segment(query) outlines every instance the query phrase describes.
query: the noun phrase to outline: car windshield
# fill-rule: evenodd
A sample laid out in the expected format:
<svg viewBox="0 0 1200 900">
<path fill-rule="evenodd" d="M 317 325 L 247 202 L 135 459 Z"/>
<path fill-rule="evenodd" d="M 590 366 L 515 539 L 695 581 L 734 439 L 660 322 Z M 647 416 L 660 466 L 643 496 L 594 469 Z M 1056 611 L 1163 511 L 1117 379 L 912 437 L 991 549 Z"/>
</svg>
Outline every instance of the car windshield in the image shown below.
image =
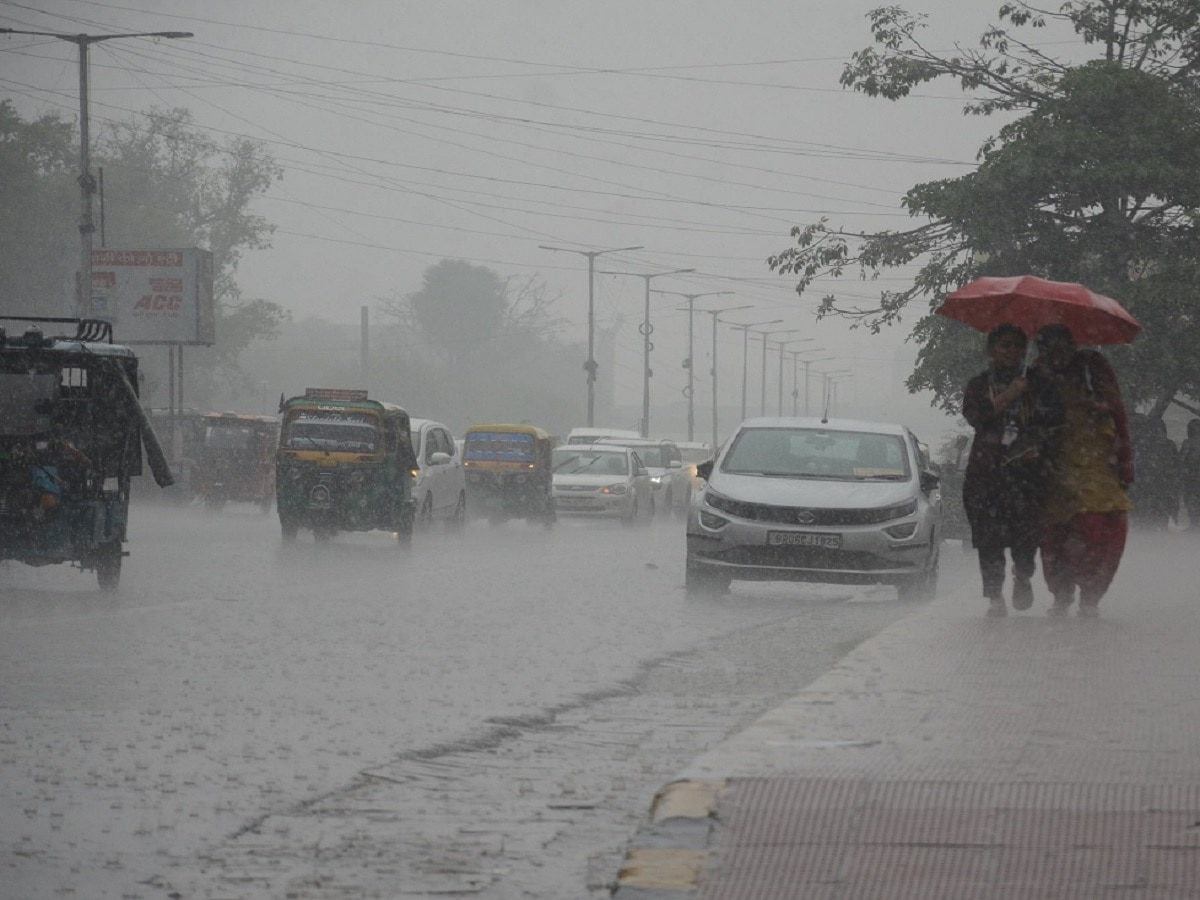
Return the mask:
<svg viewBox="0 0 1200 900">
<path fill-rule="evenodd" d="M 553 453 L 554 473 L 567 475 L 580 474 L 606 474 L 627 475 L 629 471 L 627 458 L 625 452 L 615 451 L 582 450 L 567 448 L 558 448 Z"/>
<path fill-rule="evenodd" d="M 466 436 L 464 458 L 468 461 L 494 461 L 533 462 L 535 458 L 534 436 L 529 434 L 494 432 L 474 432 Z"/>
<path fill-rule="evenodd" d="M 803 428 L 749 428 L 739 433 L 721 464 L 721 471 L 734 474 L 855 480 L 906 480 L 910 477 L 908 459 L 903 438 L 898 435 Z"/>
<path fill-rule="evenodd" d="M 378 430 L 376 422 L 369 416 L 333 413 L 305 412 L 288 423 L 284 432 L 283 447 L 298 450 L 313 449 L 329 451 L 367 453 L 375 452 L 378 445 Z"/>
<path fill-rule="evenodd" d="M 254 438 L 255 432 L 253 428 L 247 426 L 225 425 L 215 425 L 207 427 L 205 439 L 205 444 L 208 448 L 235 450 L 249 448 Z"/>
</svg>

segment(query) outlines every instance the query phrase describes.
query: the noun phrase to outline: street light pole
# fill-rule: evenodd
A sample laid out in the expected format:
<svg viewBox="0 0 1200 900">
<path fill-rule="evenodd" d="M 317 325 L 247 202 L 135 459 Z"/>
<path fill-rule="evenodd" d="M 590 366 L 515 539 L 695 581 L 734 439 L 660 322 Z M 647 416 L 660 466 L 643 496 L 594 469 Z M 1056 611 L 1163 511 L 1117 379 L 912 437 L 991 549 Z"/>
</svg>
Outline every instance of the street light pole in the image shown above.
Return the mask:
<svg viewBox="0 0 1200 900">
<path fill-rule="evenodd" d="M 810 416 L 809 397 L 809 374 L 811 365 L 818 362 L 829 361 L 833 360 L 833 357 L 827 357 L 810 360 L 801 360 L 805 368 L 805 403 L 804 408 L 806 417 Z M 797 351 L 797 358 L 800 353 L 807 352 L 824 352 L 826 348 L 811 348 L 810 350 L 804 351 Z"/>
<path fill-rule="evenodd" d="M 687 426 L 688 442 L 694 441 L 694 368 L 693 335 L 694 301 L 702 297 L 733 294 L 732 290 L 694 294 L 688 294 L 664 291 L 654 291 L 657 293 L 684 297 L 688 302 L 686 309 L 688 313 L 688 335 L 687 354 L 685 366 L 688 372 L 684 393 L 688 401 Z"/>
<path fill-rule="evenodd" d="M 824 414 L 828 415 L 830 402 L 830 385 L 833 378 L 849 374 L 852 371 L 848 369 L 841 369 L 822 373 L 822 398 Z"/>
<path fill-rule="evenodd" d="M 600 274 L 626 275 L 644 278 L 645 286 L 644 319 L 640 329 L 643 336 L 643 411 L 640 432 L 643 438 L 649 437 L 650 405 L 650 378 L 652 374 L 650 363 L 650 353 L 653 347 L 650 337 L 653 331 L 653 327 L 650 321 L 650 281 L 657 277 L 695 272 L 694 267 L 649 274 L 625 272 L 604 272 Z"/>
<path fill-rule="evenodd" d="M 762 359 L 761 378 L 760 415 L 766 416 L 766 366 L 767 344 L 769 335 L 792 333 L 803 329 L 793 328 L 792 329 L 776 330 L 761 332 L 763 338 L 762 345 Z"/>
<path fill-rule="evenodd" d="M 776 319 L 762 322 L 741 324 L 730 323 L 733 328 L 743 330 L 743 371 L 741 401 L 741 419 L 746 419 L 747 393 L 748 349 L 748 337 L 749 329 L 762 325 L 776 324 L 784 320 Z"/>
<path fill-rule="evenodd" d="M 595 388 L 597 364 L 594 357 L 594 262 L 596 257 L 604 254 L 645 249 L 641 246 L 617 248 L 613 249 L 585 251 L 568 248 L 544 245 L 537 245 L 542 249 L 559 252 L 570 252 L 588 257 L 588 295 L 587 322 L 588 356 L 583 368 L 587 371 L 587 427 L 594 427 Z"/>
<path fill-rule="evenodd" d="M 813 340 L 811 337 L 778 342 L 780 355 L 779 362 L 778 403 L 778 410 L 777 415 L 783 416 L 783 386 L 784 364 L 784 347 L 789 344 L 801 342 L 809 342 Z"/>
<path fill-rule="evenodd" d="M 712 449 L 716 450 L 718 446 L 718 391 L 717 336 L 718 316 L 723 313 L 739 309 L 751 308 L 750 304 L 714 310 L 703 310 L 701 311 L 712 315 L 712 367 L 711 371 L 712 385 Z"/>
<path fill-rule="evenodd" d="M 77 179 L 81 190 L 81 206 L 79 226 L 81 242 L 80 272 L 76 307 L 82 319 L 91 316 L 93 234 L 95 230 L 91 197 L 96 191 L 96 181 L 90 172 L 89 129 L 88 52 L 91 43 L 122 38 L 148 37 L 174 39 L 193 37 L 193 33 L 172 31 L 162 32 L 106 34 L 98 35 L 57 33 L 0 28 L 0 34 L 16 34 L 50 37 L 76 44 L 79 54 L 80 160 L 80 174 Z"/>
</svg>

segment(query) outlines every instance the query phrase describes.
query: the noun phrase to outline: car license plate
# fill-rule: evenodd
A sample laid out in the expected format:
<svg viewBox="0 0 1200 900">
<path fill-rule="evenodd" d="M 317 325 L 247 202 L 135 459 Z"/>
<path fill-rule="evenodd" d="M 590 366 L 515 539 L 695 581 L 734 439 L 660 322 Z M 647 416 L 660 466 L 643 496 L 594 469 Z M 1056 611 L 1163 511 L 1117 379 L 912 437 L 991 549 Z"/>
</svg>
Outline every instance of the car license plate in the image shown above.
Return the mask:
<svg viewBox="0 0 1200 900">
<path fill-rule="evenodd" d="M 582 497 L 559 497 L 555 499 L 555 503 L 567 507 L 573 507 L 588 506 L 592 502 L 590 498 Z"/>
<path fill-rule="evenodd" d="M 803 532 L 787 532 L 775 531 L 768 534 L 768 543 L 772 546 L 791 546 L 816 547 L 830 549 L 840 549 L 841 535 Z"/>
</svg>

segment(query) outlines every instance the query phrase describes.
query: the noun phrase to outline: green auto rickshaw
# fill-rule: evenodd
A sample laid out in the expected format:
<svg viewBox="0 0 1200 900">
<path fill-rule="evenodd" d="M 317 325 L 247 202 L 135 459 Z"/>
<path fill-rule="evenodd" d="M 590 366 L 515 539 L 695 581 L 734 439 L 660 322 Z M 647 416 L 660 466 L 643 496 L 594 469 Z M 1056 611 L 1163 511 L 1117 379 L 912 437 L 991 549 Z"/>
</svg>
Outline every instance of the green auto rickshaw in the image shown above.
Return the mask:
<svg viewBox="0 0 1200 900">
<path fill-rule="evenodd" d="M 310 388 L 302 395 L 281 402 L 279 410 L 282 418 L 276 462 L 276 504 L 284 542 L 294 541 L 300 528 L 311 529 L 317 541 L 326 541 L 338 531 L 386 530 L 392 532 L 403 547 L 411 543 L 415 513 L 412 494 L 416 462 L 411 443 L 409 414 L 399 406 L 368 398 L 366 390 Z"/>
</svg>

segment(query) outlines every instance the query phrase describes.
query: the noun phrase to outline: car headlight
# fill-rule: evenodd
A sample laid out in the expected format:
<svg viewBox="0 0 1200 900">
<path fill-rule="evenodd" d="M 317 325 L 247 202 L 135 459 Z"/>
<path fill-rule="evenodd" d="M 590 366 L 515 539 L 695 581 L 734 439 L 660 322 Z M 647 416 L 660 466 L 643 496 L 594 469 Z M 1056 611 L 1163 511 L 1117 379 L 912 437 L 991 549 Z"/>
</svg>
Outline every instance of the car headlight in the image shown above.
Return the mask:
<svg viewBox="0 0 1200 900">
<path fill-rule="evenodd" d="M 662 475 L 651 476 L 651 481 L 655 486 L 660 486 L 666 482 L 666 476 Z"/>
<path fill-rule="evenodd" d="M 629 486 L 625 483 L 613 484 L 602 489 L 602 493 L 606 494 L 619 495 L 627 493 L 629 490 Z"/>
<path fill-rule="evenodd" d="M 701 510 L 698 517 L 699 523 L 704 527 L 713 530 L 718 530 L 729 524 L 728 520 L 708 510 Z"/>
<path fill-rule="evenodd" d="M 288 468 L 286 473 L 288 478 L 292 480 L 298 480 L 301 476 L 301 471 L 299 467 L 292 466 Z"/>
<path fill-rule="evenodd" d="M 360 470 L 355 470 L 350 473 L 349 478 L 350 483 L 354 485 L 361 485 L 365 479 L 365 474 Z"/>
</svg>

